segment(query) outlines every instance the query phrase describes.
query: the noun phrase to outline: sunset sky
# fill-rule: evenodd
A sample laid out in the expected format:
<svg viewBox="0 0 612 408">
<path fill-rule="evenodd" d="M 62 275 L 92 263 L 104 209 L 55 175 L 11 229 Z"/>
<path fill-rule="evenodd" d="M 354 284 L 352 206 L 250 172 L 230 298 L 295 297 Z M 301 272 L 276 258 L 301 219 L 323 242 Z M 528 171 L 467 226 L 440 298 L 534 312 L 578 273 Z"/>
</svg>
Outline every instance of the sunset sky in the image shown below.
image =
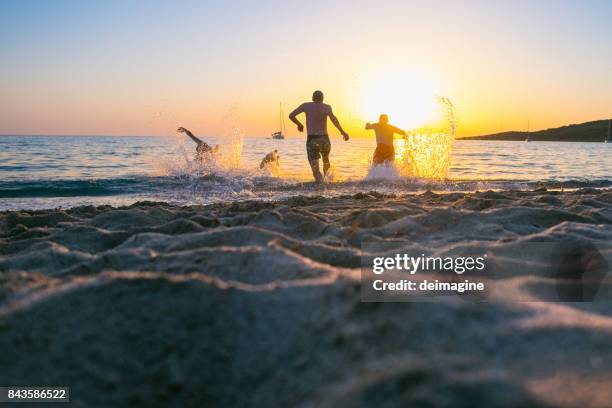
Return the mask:
<svg viewBox="0 0 612 408">
<path fill-rule="evenodd" d="M 612 1 L 438 1 L 243 1 L 49 1 L 3 0 L 0 4 L 0 134 L 157 135 L 172 134 L 177 126 L 185 126 L 202 135 L 224 134 L 230 126 L 239 125 L 247 135 L 268 135 L 278 127 L 278 105 L 281 100 L 287 112 L 310 97 L 314 88 L 323 90 L 340 120 L 352 135 L 364 134 L 363 122 L 376 120 L 377 113 L 388 112 L 394 125 L 405 128 L 418 125 L 430 115 L 435 94 L 452 99 L 458 113 L 460 136 L 525 129 L 529 119 L 532 130 L 612 117 Z M 289 135 L 298 133 L 290 126 Z"/>
</svg>

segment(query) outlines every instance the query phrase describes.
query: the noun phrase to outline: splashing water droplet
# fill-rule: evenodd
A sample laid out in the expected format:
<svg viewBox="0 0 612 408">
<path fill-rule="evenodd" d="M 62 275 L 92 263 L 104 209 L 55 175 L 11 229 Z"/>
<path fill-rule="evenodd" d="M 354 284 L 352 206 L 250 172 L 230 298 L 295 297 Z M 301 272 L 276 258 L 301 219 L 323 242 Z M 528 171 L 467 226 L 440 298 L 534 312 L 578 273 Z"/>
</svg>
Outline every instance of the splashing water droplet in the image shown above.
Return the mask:
<svg viewBox="0 0 612 408">
<path fill-rule="evenodd" d="M 434 124 L 411 130 L 407 137 L 398 142 L 397 166 L 402 176 L 438 179 L 446 179 L 451 164 L 452 154 L 452 145 L 455 137 L 456 125 L 455 110 L 453 105 L 447 97 L 438 97 L 437 101 L 440 111 L 440 120 Z"/>
<path fill-rule="evenodd" d="M 229 108 L 224 117 L 225 125 L 227 129 L 223 135 L 219 153 L 216 158 L 217 165 L 226 170 L 238 170 L 240 167 L 240 163 L 244 142 L 244 131 L 240 126 L 239 111 L 238 107 L 233 106 Z"/>
</svg>

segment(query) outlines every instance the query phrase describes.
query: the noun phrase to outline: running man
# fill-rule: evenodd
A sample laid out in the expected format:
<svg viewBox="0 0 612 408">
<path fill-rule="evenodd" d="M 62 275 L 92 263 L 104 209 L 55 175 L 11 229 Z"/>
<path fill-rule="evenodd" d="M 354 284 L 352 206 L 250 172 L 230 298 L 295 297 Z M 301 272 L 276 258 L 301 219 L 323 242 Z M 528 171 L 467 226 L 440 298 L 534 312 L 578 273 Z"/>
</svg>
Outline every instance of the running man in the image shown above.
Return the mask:
<svg viewBox="0 0 612 408">
<path fill-rule="evenodd" d="M 195 136 L 187 129 L 183 127 L 179 127 L 176 131 L 180 133 L 184 133 L 188 136 L 197 144 L 196 149 L 196 153 L 195 160 L 201 162 L 206 158 L 210 158 L 210 156 L 218 151 L 218 145 L 212 147 L 205 142 Z"/>
<path fill-rule="evenodd" d="M 316 90 L 312 96 L 312 102 L 307 102 L 302 104 L 289 115 L 290 120 L 296 124 L 299 132 L 304 131 L 304 125 L 295 117 L 301 113 L 305 113 L 306 117 L 307 139 L 306 146 L 307 154 L 314 178 L 319 183 L 323 182 L 324 178 L 330 167 L 329 157 L 331 146 L 327 130 L 327 117 L 341 133 L 345 141 L 349 141 L 349 135 L 343 130 L 330 105 L 323 103 L 324 97 L 323 92 Z M 319 165 L 319 158 L 323 159 L 323 176 L 321 173 Z"/>
<path fill-rule="evenodd" d="M 395 156 L 395 152 L 393 144 L 393 138 L 394 134 L 407 135 L 404 131 L 388 123 L 388 116 L 385 114 L 381 114 L 378 123 L 366 123 L 365 130 L 375 130 L 377 146 L 373 156 L 373 164 L 376 165 L 391 163 L 394 161 Z"/>
</svg>

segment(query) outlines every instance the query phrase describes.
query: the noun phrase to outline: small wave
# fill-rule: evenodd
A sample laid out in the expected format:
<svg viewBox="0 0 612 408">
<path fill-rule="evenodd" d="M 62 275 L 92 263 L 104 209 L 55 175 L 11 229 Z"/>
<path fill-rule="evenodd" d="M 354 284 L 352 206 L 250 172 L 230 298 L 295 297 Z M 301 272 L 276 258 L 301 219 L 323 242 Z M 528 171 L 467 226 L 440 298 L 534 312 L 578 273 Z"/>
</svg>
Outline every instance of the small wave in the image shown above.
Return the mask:
<svg viewBox="0 0 612 408">
<path fill-rule="evenodd" d="M 89 196 L 120 195 L 133 193 L 145 189 L 147 184 L 151 184 L 151 178 L 115 178 L 113 179 L 69 180 L 36 180 L 14 181 L 0 181 L 0 198 L 33 197 L 56 197 Z"/>
<path fill-rule="evenodd" d="M 558 181 L 554 180 L 535 181 L 519 180 L 458 180 L 449 179 L 437 180 L 403 177 L 399 176 L 395 169 L 382 166 L 371 170 L 365 179 L 347 180 L 329 183 L 319 186 L 311 182 L 280 178 L 257 174 L 212 173 L 200 175 L 180 174 L 153 177 L 139 176 L 120 178 L 98 179 L 0 181 L 0 198 L 41 197 L 112 196 L 145 194 L 157 196 L 161 199 L 178 198 L 189 196 L 191 200 L 199 198 L 206 203 L 208 197 L 214 195 L 217 199 L 226 196 L 230 199 L 246 195 L 252 198 L 262 197 L 268 199 L 276 193 L 293 194 L 308 194 L 312 192 L 330 194 L 342 194 L 373 190 L 382 192 L 399 194 L 431 190 L 441 192 L 487 190 L 519 190 L 543 188 L 551 189 L 612 188 L 612 179 Z"/>
</svg>

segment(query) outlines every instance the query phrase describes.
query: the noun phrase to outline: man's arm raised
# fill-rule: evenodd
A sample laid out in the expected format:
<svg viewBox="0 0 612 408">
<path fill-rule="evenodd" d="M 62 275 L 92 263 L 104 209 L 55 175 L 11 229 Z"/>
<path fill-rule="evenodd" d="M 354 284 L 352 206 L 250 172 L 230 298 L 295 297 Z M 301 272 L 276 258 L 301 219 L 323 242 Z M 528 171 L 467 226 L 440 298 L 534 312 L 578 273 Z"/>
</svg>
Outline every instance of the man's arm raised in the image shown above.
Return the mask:
<svg viewBox="0 0 612 408">
<path fill-rule="evenodd" d="M 185 133 L 188 136 L 195 142 L 198 144 L 204 143 L 200 139 L 194 136 L 192 132 L 191 132 L 187 129 L 183 127 L 180 127 L 176 130 L 181 133 Z"/>
<path fill-rule="evenodd" d="M 304 128 L 303 124 L 296 118 L 297 115 L 304 112 L 304 108 L 302 103 L 302 105 L 298 106 L 295 110 L 290 113 L 289 118 L 292 122 L 296 124 L 299 132 L 302 132 Z"/>
</svg>

